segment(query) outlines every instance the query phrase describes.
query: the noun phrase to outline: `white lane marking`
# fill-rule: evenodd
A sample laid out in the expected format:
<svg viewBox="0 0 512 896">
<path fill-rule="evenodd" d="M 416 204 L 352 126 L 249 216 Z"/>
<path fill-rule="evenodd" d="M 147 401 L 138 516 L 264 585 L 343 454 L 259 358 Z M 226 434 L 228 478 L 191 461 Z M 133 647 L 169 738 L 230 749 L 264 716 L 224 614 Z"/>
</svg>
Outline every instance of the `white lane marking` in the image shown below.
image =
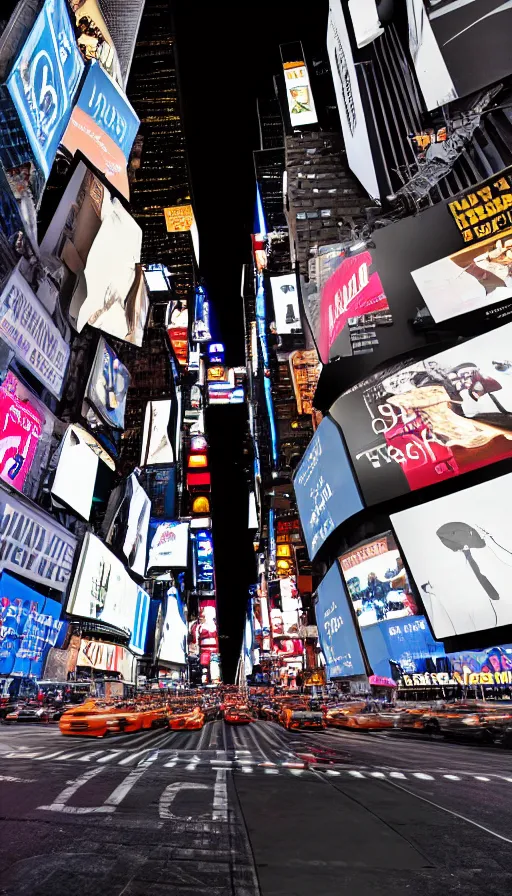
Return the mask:
<svg viewBox="0 0 512 896">
<path fill-rule="evenodd" d="M 63 752 L 64 751 L 59 751 L 54 753 L 45 755 L 40 755 L 42 756 L 37 757 L 37 761 L 47 760 L 52 759 L 54 759 L 61 756 Z M 23 758 L 25 758 L 26 754 L 23 754 Z"/>
<path fill-rule="evenodd" d="M 68 753 L 65 753 L 59 757 L 59 761 L 67 760 L 72 759 L 78 757 L 82 755 L 81 751 L 77 751 L 73 751 Z M 45 758 L 43 755 L 41 758 Z"/>
<path fill-rule="evenodd" d="M 434 780 L 433 776 L 428 774 L 419 772 L 414 772 L 416 773 L 413 773 L 415 778 L 422 780 Z"/>
<path fill-rule="evenodd" d="M 406 779 L 406 775 L 400 772 L 399 772 L 394 771 L 390 772 L 390 777 L 393 778 L 402 779 Z"/>
<path fill-rule="evenodd" d="M 179 760 L 179 758 L 175 758 L 173 759 L 167 763 L 165 763 L 163 767 L 166 768 L 173 768 L 178 764 Z"/>
<path fill-rule="evenodd" d="M 25 779 L 20 777 L 0 775 L 0 782 L 15 783 L 33 783 L 38 779 Z"/>
<path fill-rule="evenodd" d="M 93 811 L 95 809 L 80 809 L 77 807 L 71 807 L 66 805 L 69 800 L 77 791 L 81 787 L 85 784 L 92 778 L 103 772 L 103 768 L 93 768 L 84 773 L 67 787 L 59 794 L 51 805 L 47 805 L 39 806 L 38 809 L 48 811 L 53 811 L 62 812 L 70 814 L 84 814 L 84 812 Z"/>
<path fill-rule="evenodd" d="M 474 776 L 475 780 L 481 781 L 484 782 L 490 782 L 490 778 L 483 776 Z"/>
<path fill-rule="evenodd" d="M 512 840 L 486 827 L 463 815 L 438 804 L 412 791 L 411 791 L 394 781 L 387 780 L 385 783 L 402 791 L 407 793 L 415 798 L 428 804 L 450 815 L 466 822 L 502 841 L 512 844 Z"/>
<path fill-rule="evenodd" d="M 207 790 L 210 788 L 206 785 L 201 783 L 180 781 L 167 786 L 160 797 L 159 806 L 159 815 L 161 819 L 171 819 L 185 821 L 185 817 L 174 815 L 171 811 L 171 806 L 179 792 L 183 790 Z M 204 819 L 210 817 L 205 815 L 194 816 L 194 820 Z M 192 821 L 192 816 L 187 819 Z"/>
<path fill-rule="evenodd" d="M 375 778 L 385 778 L 385 774 L 382 772 L 370 772 L 370 775 Z"/>
<path fill-rule="evenodd" d="M 135 753 L 130 753 L 130 755 L 121 760 L 118 764 L 123 766 L 128 765 L 135 763 L 136 759 L 137 759 L 145 754 L 150 752 L 150 748 L 146 748 L 145 750 L 139 751 Z"/>
<path fill-rule="evenodd" d="M 289 769 L 290 774 L 294 776 L 300 776 L 304 773 L 304 769 Z"/>
<path fill-rule="evenodd" d="M 226 769 L 217 769 L 214 790 L 212 821 L 228 822 L 228 801 L 227 792 Z"/>
<path fill-rule="evenodd" d="M 84 762 L 88 762 L 89 761 L 94 757 L 101 755 L 101 754 L 105 751 L 101 750 L 99 751 L 95 751 L 91 753 L 88 753 L 80 757 L 79 757 L 78 761 Z M 48 758 L 50 757 L 45 757 Z"/>
<path fill-rule="evenodd" d="M 327 768 L 326 773 L 327 775 L 332 776 L 337 776 L 341 775 L 341 772 L 336 770 L 328 769 Z"/>
<path fill-rule="evenodd" d="M 252 766 L 243 765 L 241 768 L 241 771 L 245 773 L 252 773 L 253 769 Z"/>
<path fill-rule="evenodd" d="M 279 770 L 274 768 L 265 768 L 264 770 L 265 774 L 270 774 L 277 775 L 279 774 Z"/>
<path fill-rule="evenodd" d="M 361 779 L 362 778 L 364 778 L 364 776 L 361 772 L 353 770 L 351 770 L 347 773 L 353 777 Z"/>
<path fill-rule="evenodd" d="M 118 751 L 113 751 L 109 753 L 104 757 L 101 757 L 103 758 L 97 760 L 98 763 L 106 763 L 114 759 L 119 756 L 126 751 L 124 750 L 116 750 Z"/>
<path fill-rule="evenodd" d="M 460 781 L 461 779 L 459 776 L 450 774 L 444 774 L 443 777 L 444 778 L 448 780 L 455 781 Z"/>
<path fill-rule="evenodd" d="M 132 770 L 130 773 L 107 798 L 102 806 L 92 810 L 99 813 L 111 813 L 115 811 L 118 806 L 141 777 L 147 771 L 145 766 Z"/>
<path fill-rule="evenodd" d="M 35 759 L 41 756 L 39 751 L 35 752 L 23 753 L 13 752 L 9 753 L 2 758 L 15 759 Z M 42 755 L 41 758 L 45 758 Z"/>
</svg>

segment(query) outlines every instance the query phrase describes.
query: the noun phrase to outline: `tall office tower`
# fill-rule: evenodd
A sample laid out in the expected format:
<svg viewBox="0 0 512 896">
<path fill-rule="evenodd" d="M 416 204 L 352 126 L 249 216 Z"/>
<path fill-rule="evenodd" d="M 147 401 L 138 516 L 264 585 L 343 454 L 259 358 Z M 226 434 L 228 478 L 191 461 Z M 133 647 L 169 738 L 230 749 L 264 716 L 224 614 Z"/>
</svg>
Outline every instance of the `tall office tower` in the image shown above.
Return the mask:
<svg viewBox="0 0 512 896">
<path fill-rule="evenodd" d="M 122 74 L 125 84 L 128 78 L 135 48 L 136 39 L 146 0 L 99 0 L 99 5 L 107 26 L 114 41 L 119 59 Z"/>
</svg>

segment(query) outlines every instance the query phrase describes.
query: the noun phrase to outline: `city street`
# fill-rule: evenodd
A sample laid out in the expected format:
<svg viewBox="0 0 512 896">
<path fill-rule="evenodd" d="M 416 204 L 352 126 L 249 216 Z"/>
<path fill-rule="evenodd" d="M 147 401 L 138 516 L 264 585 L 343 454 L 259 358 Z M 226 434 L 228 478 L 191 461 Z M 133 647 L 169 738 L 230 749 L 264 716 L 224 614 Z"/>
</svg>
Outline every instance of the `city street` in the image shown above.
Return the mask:
<svg viewBox="0 0 512 896">
<path fill-rule="evenodd" d="M 509 892 L 512 886 L 511 755 L 506 750 L 381 733 L 325 732 L 287 732 L 272 722 L 257 722 L 237 729 L 216 721 L 195 732 L 156 731 L 98 739 L 63 738 L 57 728 L 1 727 L 0 734 L 2 809 L 0 892 L 3 896 L 59 896 L 76 890 L 83 896 L 105 892 L 117 896 L 189 896 L 201 892 L 221 896 L 298 896 L 352 894 L 427 894 Z"/>
</svg>

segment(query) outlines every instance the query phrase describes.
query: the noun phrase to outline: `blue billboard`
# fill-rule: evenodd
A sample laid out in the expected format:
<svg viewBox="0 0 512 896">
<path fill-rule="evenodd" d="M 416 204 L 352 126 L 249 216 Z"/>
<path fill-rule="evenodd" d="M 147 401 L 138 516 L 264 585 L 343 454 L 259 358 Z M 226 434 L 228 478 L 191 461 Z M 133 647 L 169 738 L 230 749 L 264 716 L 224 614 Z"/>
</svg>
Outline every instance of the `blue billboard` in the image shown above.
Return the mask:
<svg viewBox="0 0 512 896">
<path fill-rule="evenodd" d="M 150 596 L 140 587 L 138 587 L 133 626 L 129 647 L 135 653 L 143 654 L 145 651 L 148 623 L 151 601 Z"/>
<path fill-rule="evenodd" d="M 197 582 L 198 586 L 206 586 L 208 589 L 213 590 L 214 573 L 213 550 L 213 542 L 211 530 L 198 530 L 195 536 L 196 542 L 197 572 Z"/>
<path fill-rule="evenodd" d="M 84 68 L 84 63 L 78 47 L 65 0 L 46 0 L 19 55 L 16 60 L 6 82 L 9 93 L 18 113 L 38 166 L 47 179 L 59 144 L 68 122 Z"/>
<path fill-rule="evenodd" d="M 57 644 L 65 623 L 60 622 L 61 605 L 56 601 L 43 595 L 4 572 L 0 579 L 0 674 L 41 677 L 48 649 Z"/>
<path fill-rule="evenodd" d="M 427 621 L 424 616 L 413 616 L 408 618 L 388 620 L 362 628 L 363 641 L 369 662 L 375 675 L 389 677 L 394 669 L 402 673 L 411 674 L 417 672 L 423 672 L 435 669 L 435 660 L 445 656 L 444 643 L 436 641 L 430 631 Z"/>
<path fill-rule="evenodd" d="M 335 423 L 329 417 L 325 417 L 315 433 L 294 476 L 294 486 L 300 518 L 310 559 L 314 558 L 330 534 L 340 525 L 363 508 L 363 504 L 354 477 L 341 435 Z"/>
<path fill-rule="evenodd" d="M 316 617 L 320 643 L 326 661 L 329 678 L 345 677 L 365 674 L 366 670 L 359 644 L 355 626 L 350 610 L 337 561 L 330 569 L 319 586 L 317 592 Z"/>
</svg>

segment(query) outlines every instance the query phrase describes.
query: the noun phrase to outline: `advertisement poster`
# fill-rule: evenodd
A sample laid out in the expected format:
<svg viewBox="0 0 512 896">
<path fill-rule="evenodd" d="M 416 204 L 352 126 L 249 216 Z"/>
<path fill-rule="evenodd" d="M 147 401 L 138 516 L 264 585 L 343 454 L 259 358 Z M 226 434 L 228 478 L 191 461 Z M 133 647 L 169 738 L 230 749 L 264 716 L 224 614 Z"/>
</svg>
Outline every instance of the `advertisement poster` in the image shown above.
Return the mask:
<svg viewBox="0 0 512 896">
<path fill-rule="evenodd" d="M 351 169 L 371 198 L 380 198 L 380 190 L 373 160 L 373 154 L 369 139 L 356 68 L 354 61 L 344 12 L 340 0 L 330 0 L 327 36 L 327 47 L 348 162 Z"/>
<path fill-rule="evenodd" d="M 340 397 L 330 410 L 344 433 L 360 487 L 367 504 L 374 504 L 460 475 L 512 456 L 512 361 L 510 355 L 512 323 L 497 329 L 419 362 L 405 366 L 394 373 L 385 372 L 374 377 L 369 383 Z"/>
<path fill-rule="evenodd" d="M 147 402 L 146 407 L 140 465 L 144 467 L 160 464 L 168 465 L 174 463 L 175 458 L 173 446 L 169 436 L 170 418 L 172 406 L 171 398 Z"/>
<path fill-rule="evenodd" d="M 97 671 L 109 673 L 118 673 L 123 681 L 130 683 L 135 683 L 135 658 L 125 647 L 108 643 L 81 639 L 77 662 L 77 667 L 86 668 Z"/>
<path fill-rule="evenodd" d="M 209 303 L 205 289 L 199 284 L 195 289 L 195 313 L 193 325 L 193 339 L 199 343 L 211 341 L 210 322 L 209 320 L 210 316 Z"/>
<path fill-rule="evenodd" d="M 270 281 L 271 286 L 276 328 L 277 333 L 282 335 L 302 332 L 302 324 L 300 315 L 297 288 L 297 278 L 295 272 L 275 277 L 271 277 Z"/>
<path fill-rule="evenodd" d="M 194 217 L 192 205 L 180 205 L 178 206 L 164 208 L 164 213 L 167 232 L 185 232 L 190 230 L 194 222 Z"/>
<path fill-rule="evenodd" d="M 512 166 L 502 171 L 479 184 L 470 191 L 461 195 L 456 199 L 448 203 L 448 208 L 462 234 L 463 241 L 466 245 L 481 241 L 493 236 L 497 237 L 512 227 Z"/>
<path fill-rule="evenodd" d="M 283 62 L 286 92 L 292 128 L 313 124 L 318 121 L 309 78 L 308 70 L 304 60 L 294 62 Z"/>
<path fill-rule="evenodd" d="M 140 122 L 124 92 L 97 62 L 91 61 L 87 74 L 62 140 L 62 145 L 73 155 L 79 150 L 109 181 L 126 199 L 130 198 L 127 165 Z"/>
<path fill-rule="evenodd" d="M 200 530 L 195 533 L 195 537 L 197 564 L 197 586 L 209 590 L 214 590 L 214 560 L 213 539 L 211 530 Z"/>
<path fill-rule="evenodd" d="M 52 496 L 65 505 L 69 507 L 85 520 L 89 520 L 99 463 L 99 456 L 90 447 L 87 441 L 82 437 L 79 429 L 69 426 L 65 434 L 61 445 L 59 458 L 51 491 Z"/>
<path fill-rule="evenodd" d="M 0 485 L 0 570 L 8 570 L 25 577 L 32 582 L 46 585 L 63 592 L 67 590 L 75 551 L 77 543 L 76 538 L 48 515 L 19 499 L 12 496 Z"/>
<path fill-rule="evenodd" d="M 407 7 L 409 34 L 409 46 L 419 83 L 428 109 L 433 109 L 474 92 L 507 76 L 511 71 L 508 35 L 512 27 L 512 5 L 502 0 L 456 0 L 407 0 Z M 482 52 L 486 47 L 492 47 L 492 52 Z M 471 64 L 470 60 L 478 60 L 478 64 Z"/>
<path fill-rule="evenodd" d="M 65 623 L 60 622 L 61 605 L 56 601 L 48 598 L 4 572 L 0 578 L 0 674 L 30 675 L 40 676 L 49 649 L 55 645 Z"/>
<path fill-rule="evenodd" d="M 512 682 L 512 644 L 507 644 L 502 646 L 489 648 L 478 651 L 467 651 L 448 654 L 452 675 L 457 683 L 463 682 L 468 685 L 503 685 L 510 686 Z"/>
<path fill-rule="evenodd" d="M 140 587 L 137 588 L 137 598 L 135 607 L 134 622 L 131 636 L 129 644 L 130 650 L 138 654 L 144 654 L 145 650 L 151 601 L 150 596 Z"/>
<path fill-rule="evenodd" d="M 444 645 L 433 638 L 425 617 L 420 615 L 404 620 L 389 620 L 365 627 L 362 631 L 363 641 L 370 665 L 376 675 L 387 677 L 392 674 L 395 679 L 400 678 L 405 673 L 409 675 L 437 670 L 440 665 L 446 666 L 446 661 Z"/>
<path fill-rule="evenodd" d="M 337 678 L 356 675 L 363 675 L 366 671 L 355 628 L 347 602 L 338 565 L 336 562 L 324 577 L 317 590 L 317 601 L 315 609 L 320 643 L 326 662 L 329 678 Z"/>
<path fill-rule="evenodd" d="M 127 566 L 140 577 L 144 577 L 147 549 L 148 528 L 151 511 L 151 501 L 143 488 L 139 483 L 136 474 L 132 474 L 111 493 L 101 532 L 107 543 L 112 546 L 125 557 Z"/>
<path fill-rule="evenodd" d="M 512 591 L 510 587 L 512 564 L 512 540 L 510 532 L 510 508 L 512 500 L 512 473 L 393 515 L 391 521 L 416 584 L 436 638 L 445 638 L 461 634 L 483 631 L 512 623 Z"/>
<path fill-rule="evenodd" d="M 75 16 L 75 23 L 79 33 L 77 39 L 78 47 L 85 61 L 89 62 L 95 60 L 122 86 L 123 80 L 118 58 L 114 43 L 108 29 L 99 5 L 102 0 L 67 0 Z"/>
<path fill-rule="evenodd" d="M 14 352 L 17 359 L 57 398 L 61 398 L 64 378 L 69 358 L 70 349 L 50 317 L 22 275 L 15 269 L 12 273 L 0 297 L 0 336 Z"/>
<path fill-rule="evenodd" d="M 8 371 L 6 376 L 0 387 L 0 478 L 8 484 L 22 492 L 27 475 L 31 468 L 43 430 L 44 419 L 30 402 L 18 399 L 19 381 L 12 372 Z"/>
<path fill-rule="evenodd" d="M 76 43 L 74 31 L 65 0 L 46 0 L 20 53 L 15 61 L 6 83 L 39 167 L 47 179 L 56 154 L 60 140 L 68 122 L 84 68 L 84 63 Z"/>
<path fill-rule="evenodd" d="M 189 321 L 189 315 L 187 305 L 181 307 L 175 303 L 171 302 L 168 307 L 167 324 L 166 324 L 168 336 L 177 362 L 181 367 L 186 367 L 189 359 L 189 343 L 188 339 Z"/>
<path fill-rule="evenodd" d="M 116 429 L 124 429 L 124 420 L 127 394 L 131 380 L 130 375 L 115 353 L 106 342 L 103 337 L 100 337 L 94 362 L 91 371 L 86 391 L 86 398 L 104 422 Z"/>
<path fill-rule="evenodd" d="M 89 532 L 85 536 L 79 561 L 71 589 L 67 606 L 67 612 L 75 616 L 99 620 L 130 632 L 133 628 L 138 588 L 125 569 L 122 563 L 105 546 L 96 536 Z"/>
<path fill-rule="evenodd" d="M 167 593 L 167 604 L 158 653 L 158 659 L 161 661 L 183 665 L 186 663 L 187 626 L 180 611 L 179 601 L 179 597 L 175 588 L 170 588 Z"/>
<path fill-rule="evenodd" d="M 189 637 L 189 649 L 193 655 L 199 656 L 199 662 L 202 667 L 210 668 L 213 658 L 218 656 L 219 649 L 216 612 L 216 604 L 215 599 L 204 599 L 199 601 L 199 615 L 197 620 L 190 626 Z"/>
<path fill-rule="evenodd" d="M 151 519 L 149 529 L 149 537 L 148 542 L 149 546 L 147 570 L 158 569 L 186 568 L 188 555 L 189 522 L 167 521 L 161 522 L 157 520 Z"/>
<path fill-rule="evenodd" d="M 392 533 L 387 532 L 380 536 L 357 546 L 338 558 L 348 591 L 352 601 L 360 628 L 385 620 L 394 620 L 404 617 L 417 615 L 418 609 L 402 560 Z"/>
<path fill-rule="evenodd" d="M 297 414 L 310 416 L 313 412 L 313 400 L 316 389 L 322 368 L 316 349 L 294 351 L 290 354 L 289 361 L 294 391 L 297 404 Z"/>
<path fill-rule="evenodd" d="M 493 236 L 411 272 L 414 281 L 420 293 L 436 323 L 492 305 L 512 298 L 512 227 L 502 232 L 499 237 Z"/>
<path fill-rule="evenodd" d="M 339 430 L 333 420 L 327 417 L 322 420 L 297 469 L 293 481 L 299 514 L 307 546 L 310 559 L 314 558 L 330 534 L 347 519 L 361 510 L 363 506 Z"/>
</svg>

